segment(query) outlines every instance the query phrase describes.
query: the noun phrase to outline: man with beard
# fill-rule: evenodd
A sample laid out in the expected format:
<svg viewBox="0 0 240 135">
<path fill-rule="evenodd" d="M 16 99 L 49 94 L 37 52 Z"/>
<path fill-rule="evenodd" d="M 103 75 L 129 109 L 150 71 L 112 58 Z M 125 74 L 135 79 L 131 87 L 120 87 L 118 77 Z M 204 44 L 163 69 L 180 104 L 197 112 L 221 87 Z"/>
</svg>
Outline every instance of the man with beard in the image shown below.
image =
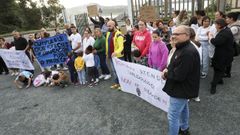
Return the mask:
<svg viewBox="0 0 240 135">
<path fill-rule="evenodd" d="M 121 32 L 117 29 L 116 28 L 116 23 L 112 20 L 111 20 L 107 23 L 108 31 L 106 35 L 106 54 L 107 58 L 109 58 L 111 62 L 110 61 L 112 69 L 112 70 L 116 78 L 115 77 L 115 82 L 111 87 L 112 89 L 116 89 L 121 90 L 121 86 L 120 88 L 118 77 L 117 77 L 115 69 L 113 63 L 112 58 L 115 57 L 116 57 L 122 60 L 124 59 L 123 50 L 123 42 L 124 38 Z"/>
</svg>

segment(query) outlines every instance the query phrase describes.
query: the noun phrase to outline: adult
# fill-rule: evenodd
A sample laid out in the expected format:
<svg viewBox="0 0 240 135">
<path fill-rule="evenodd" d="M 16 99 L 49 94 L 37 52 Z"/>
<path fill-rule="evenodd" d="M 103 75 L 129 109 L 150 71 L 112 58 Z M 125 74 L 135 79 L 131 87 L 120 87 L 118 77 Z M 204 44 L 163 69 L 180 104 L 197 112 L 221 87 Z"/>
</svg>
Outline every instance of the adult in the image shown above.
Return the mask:
<svg viewBox="0 0 240 135">
<path fill-rule="evenodd" d="M 176 20 L 178 15 L 179 15 L 180 12 L 181 11 L 177 10 L 173 12 L 172 16 L 173 18 L 172 19 L 174 24 L 176 24 Z"/>
<path fill-rule="evenodd" d="M 102 25 L 103 26 L 105 22 L 103 17 L 99 15 L 97 15 L 97 16 L 99 20 L 99 21 L 96 20 L 89 16 L 89 17 L 91 21 L 94 25 L 94 28 L 98 28 L 102 29 Z"/>
<path fill-rule="evenodd" d="M 198 21 L 197 17 L 193 16 L 194 17 L 191 17 L 189 24 L 189 25 L 193 30 L 194 28 L 194 30 L 196 34 L 199 27 L 198 22 Z M 202 19 L 201 18 L 201 20 L 202 20 Z"/>
<path fill-rule="evenodd" d="M 172 35 L 172 41 L 175 45 L 176 49 L 167 68 L 163 72 L 163 79 L 167 79 L 163 90 L 170 96 L 170 100 L 168 113 L 169 129 L 169 135 L 176 135 L 179 133 L 183 135 L 187 135 L 191 133 L 189 133 L 189 114 L 188 99 L 194 98 L 198 96 L 199 87 L 200 79 L 200 59 L 199 54 L 196 48 L 191 44 L 190 39 L 190 28 L 187 26 L 181 26 L 183 25 L 177 27 L 174 31 Z"/>
<path fill-rule="evenodd" d="M 215 14 L 215 20 L 214 21 L 218 20 L 219 19 L 225 19 L 225 14 L 221 11 L 217 11 Z M 216 28 L 215 23 L 213 23 L 210 29 L 210 34 L 211 34 L 215 37 L 217 33 L 217 29 Z M 209 57 L 212 58 L 214 54 L 215 46 L 211 44 L 209 46 Z"/>
<path fill-rule="evenodd" d="M 21 50 L 27 52 L 27 51 L 29 48 L 28 42 L 25 38 L 21 36 L 19 32 L 15 31 L 13 31 L 13 34 L 12 32 L 14 39 L 14 43 L 16 51 L 17 50 Z"/>
<path fill-rule="evenodd" d="M 102 73 L 102 75 L 98 77 L 101 79 L 107 80 L 111 78 L 110 72 L 108 67 L 106 63 L 106 40 L 102 33 L 100 28 L 96 28 L 95 30 L 95 34 L 96 38 L 94 45 L 93 45 L 95 50 L 94 53 L 95 53 L 99 56 L 100 62 L 100 66 Z"/>
<path fill-rule="evenodd" d="M 202 48 L 202 65 L 201 78 L 206 78 L 207 74 L 208 74 L 209 64 L 209 49 L 208 34 L 210 31 L 210 18 L 208 16 L 204 16 L 206 17 L 203 17 L 202 22 L 203 25 L 199 28 L 196 35 L 198 36 L 196 36 L 197 42 L 198 40 L 201 44 Z"/>
<path fill-rule="evenodd" d="M 1 75 L 4 71 L 6 75 L 9 74 L 9 71 L 6 65 L 1 56 L 0 57 L 0 73 Z M 6 40 L 2 37 L 0 37 L 0 49 L 9 49 L 11 45 L 5 41 Z"/>
<path fill-rule="evenodd" d="M 108 30 L 107 23 L 110 19 L 108 18 L 106 18 L 103 25 L 101 29 L 102 34 L 105 36 Z"/>
<path fill-rule="evenodd" d="M 186 10 L 182 10 L 179 14 L 176 19 L 176 23 L 175 21 L 176 25 L 176 26 L 183 25 L 188 25 L 189 23 L 189 19 L 188 14 Z"/>
<path fill-rule="evenodd" d="M 147 65 L 147 55 L 149 51 L 149 49 L 151 42 L 152 41 L 150 32 L 147 31 L 146 26 L 146 22 L 145 22 L 142 20 L 141 20 L 138 22 L 139 30 L 134 33 L 134 35 L 133 39 L 132 44 L 137 47 L 140 52 L 140 57 L 135 58 L 136 62 L 143 61 L 144 61 L 143 64 L 146 65 Z"/>
<path fill-rule="evenodd" d="M 71 36 L 72 34 L 71 27 L 70 29 L 69 24 L 65 24 L 64 27 L 65 31 L 64 29 L 64 33 L 68 36 Z"/>
<path fill-rule="evenodd" d="M 118 77 L 117 77 L 115 69 L 113 63 L 112 58 L 115 57 L 116 57 L 123 60 L 124 59 L 123 56 L 124 56 L 122 52 L 123 52 L 123 39 L 124 39 L 122 34 L 116 27 L 115 21 L 111 20 L 107 23 L 108 29 L 108 31 L 106 35 L 106 55 L 110 60 L 111 65 L 113 72 L 115 76 L 115 83 L 110 87 L 113 89 L 117 89 L 121 90 L 121 86 L 120 88 Z"/>
<path fill-rule="evenodd" d="M 237 12 L 230 12 L 232 13 L 228 13 L 226 17 L 226 22 L 228 25 L 228 26 L 230 29 L 234 37 L 234 54 L 235 56 L 238 55 L 239 51 L 240 35 L 240 21 L 237 21 L 239 13 Z M 231 77 L 231 65 L 229 65 L 226 67 L 226 71 L 224 77 Z"/>
<path fill-rule="evenodd" d="M 76 55 L 80 50 L 82 50 L 82 38 L 80 34 L 78 33 L 77 32 L 77 28 L 74 26 L 72 26 L 71 29 L 72 33 L 70 37 L 69 36 L 69 41 L 70 39 L 72 47 L 72 51 L 76 57 Z"/>
<path fill-rule="evenodd" d="M 207 15 L 206 14 L 204 10 L 199 10 L 195 11 L 195 12 L 198 24 L 198 26 L 202 26 L 203 25 L 202 22 L 203 17 Z"/>
<path fill-rule="evenodd" d="M 129 18 L 128 17 L 125 21 L 125 23 L 127 31 L 131 31 L 132 29 L 132 25 Z"/>
<path fill-rule="evenodd" d="M 233 35 L 231 31 L 228 27 L 226 27 L 227 25 L 224 19 L 218 19 L 217 21 L 216 19 L 215 25 L 217 30 L 217 34 L 214 39 L 212 34 L 209 34 L 209 39 L 211 43 L 215 46 L 215 52 L 213 56 L 212 63 L 214 71 L 213 79 L 211 83 L 211 87 L 210 92 L 211 94 L 215 94 L 216 92 L 216 87 L 218 83 L 221 83 L 222 85 L 223 81 L 222 78 L 226 69 L 226 66 L 230 65 L 233 60 L 233 56 L 234 52 L 233 45 L 234 40 Z"/>
<path fill-rule="evenodd" d="M 84 53 L 86 49 L 88 46 L 93 46 L 95 42 L 95 40 L 91 35 L 91 33 L 87 30 L 85 30 L 84 33 L 83 45 L 83 49 Z"/>
</svg>

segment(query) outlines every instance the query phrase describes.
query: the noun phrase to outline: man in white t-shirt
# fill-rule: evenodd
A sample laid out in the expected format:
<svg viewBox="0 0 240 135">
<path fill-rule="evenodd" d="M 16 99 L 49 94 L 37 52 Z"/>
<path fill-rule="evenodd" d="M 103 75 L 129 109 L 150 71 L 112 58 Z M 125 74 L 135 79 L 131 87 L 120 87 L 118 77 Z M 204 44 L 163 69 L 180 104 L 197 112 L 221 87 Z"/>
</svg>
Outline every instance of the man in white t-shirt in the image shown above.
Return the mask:
<svg viewBox="0 0 240 135">
<path fill-rule="evenodd" d="M 70 42 L 71 41 L 72 48 L 72 52 L 77 53 L 82 50 L 82 38 L 80 34 L 76 32 L 78 31 L 77 30 L 75 26 L 72 26 L 71 29 L 72 33 L 70 37 L 69 38 Z"/>
<path fill-rule="evenodd" d="M 84 53 L 86 49 L 90 44 L 92 47 L 95 42 L 95 40 L 91 35 L 91 33 L 87 30 L 85 30 L 84 33 L 83 46 L 83 51 Z"/>
</svg>

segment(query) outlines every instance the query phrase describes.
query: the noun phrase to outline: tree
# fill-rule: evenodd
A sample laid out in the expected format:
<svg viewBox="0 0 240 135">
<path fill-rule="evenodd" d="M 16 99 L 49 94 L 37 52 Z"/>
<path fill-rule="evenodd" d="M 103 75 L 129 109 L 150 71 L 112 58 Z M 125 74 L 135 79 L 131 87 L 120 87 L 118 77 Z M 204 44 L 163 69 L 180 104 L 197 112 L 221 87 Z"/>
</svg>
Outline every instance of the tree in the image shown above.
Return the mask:
<svg viewBox="0 0 240 135">
<path fill-rule="evenodd" d="M 21 27 L 22 23 L 22 22 L 18 15 L 17 16 L 17 11 L 15 9 L 19 8 L 18 7 L 16 3 L 15 4 L 15 0 L 1 0 L 0 9 L 0 33 L 2 34 L 8 32 L 10 32 L 19 27 Z"/>
<path fill-rule="evenodd" d="M 52 22 L 53 20 L 56 28 L 58 25 L 58 17 L 59 19 L 61 12 L 62 14 L 62 10 L 63 6 L 60 4 L 59 0 L 48 0 L 47 2 L 49 6 L 51 13 L 50 19 Z"/>
</svg>

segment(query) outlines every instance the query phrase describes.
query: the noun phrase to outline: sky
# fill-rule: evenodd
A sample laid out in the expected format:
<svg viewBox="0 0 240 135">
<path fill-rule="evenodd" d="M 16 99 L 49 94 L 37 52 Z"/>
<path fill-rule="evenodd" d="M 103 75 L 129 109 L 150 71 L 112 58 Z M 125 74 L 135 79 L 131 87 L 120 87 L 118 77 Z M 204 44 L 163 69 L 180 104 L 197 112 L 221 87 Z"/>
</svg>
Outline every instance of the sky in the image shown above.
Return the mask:
<svg viewBox="0 0 240 135">
<path fill-rule="evenodd" d="M 127 1 L 129 0 L 60 0 L 60 3 L 66 8 L 70 8 L 82 5 L 87 5 L 91 3 L 95 3 L 99 4 L 103 6 L 110 6 L 123 5 L 127 5 Z"/>
</svg>

